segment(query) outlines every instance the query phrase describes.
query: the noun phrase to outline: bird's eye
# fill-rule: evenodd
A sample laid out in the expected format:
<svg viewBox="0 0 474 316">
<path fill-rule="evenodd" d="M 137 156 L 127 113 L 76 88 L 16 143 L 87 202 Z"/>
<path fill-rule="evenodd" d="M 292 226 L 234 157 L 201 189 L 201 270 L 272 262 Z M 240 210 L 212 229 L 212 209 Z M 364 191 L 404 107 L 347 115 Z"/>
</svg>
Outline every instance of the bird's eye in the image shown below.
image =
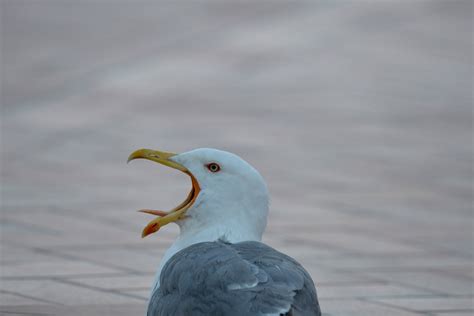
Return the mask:
<svg viewBox="0 0 474 316">
<path fill-rule="evenodd" d="M 214 173 L 220 171 L 220 166 L 216 163 L 211 163 L 207 165 L 208 170 Z"/>
</svg>

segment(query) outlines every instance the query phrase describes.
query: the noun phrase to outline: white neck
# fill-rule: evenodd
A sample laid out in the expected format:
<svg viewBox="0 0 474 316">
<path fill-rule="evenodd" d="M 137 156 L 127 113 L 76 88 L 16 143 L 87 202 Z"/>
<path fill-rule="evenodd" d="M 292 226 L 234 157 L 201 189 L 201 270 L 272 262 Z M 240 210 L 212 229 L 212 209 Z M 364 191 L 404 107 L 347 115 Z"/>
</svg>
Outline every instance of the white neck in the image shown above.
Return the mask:
<svg viewBox="0 0 474 316">
<path fill-rule="evenodd" d="M 170 250 L 175 248 L 175 252 L 173 254 L 193 244 L 201 242 L 211 241 L 215 241 L 220 239 L 231 243 L 235 243 L 243 241 L 260 241 L 262 237 L 263 231 L 258 231 L 253 227 L 246 225 L 242 225 L 242 221 L 229 219 L 224 222 L 218 224 L 214 224 L 206 227 L 205 224 L 201 224 L 195 225 L 195 222 L 187 227 L 185 222 L 185 224 L 181 226 L 181 232 L 179 236 L 173 244 Z"/>
</svg>

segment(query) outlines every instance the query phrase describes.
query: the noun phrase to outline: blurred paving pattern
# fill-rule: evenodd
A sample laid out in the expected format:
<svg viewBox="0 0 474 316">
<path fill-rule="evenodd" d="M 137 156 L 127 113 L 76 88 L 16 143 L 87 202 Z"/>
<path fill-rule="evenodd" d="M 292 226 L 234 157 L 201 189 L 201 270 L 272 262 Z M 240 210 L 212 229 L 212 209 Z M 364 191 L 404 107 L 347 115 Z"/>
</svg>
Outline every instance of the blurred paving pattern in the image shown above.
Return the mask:
<svg viewBox="0 0 474 316">
<path fill-rule="evenodd" d="M 168 225 L 162 232 L 142 241 L 139 233 L 150 217 L 134 212 L 140 208 L 171 208 L 186 195 L 189 188 L 187 177 L 143 160 L 126 166 L 126 157 L 134 148 L 149 147 L 178 152 L 206 146 L 233 151 L 250 161 L 267 179 L 272 196 L 272 211 L 265 242 L 301 260 L 316 280 L 324 315 L 471 315 L 473 310 L 472 177 L 472 1 L 420 1 L 244 1 L 232 2 L 206 1 L 179 3 L 171 1 L 43 1 L 1 0 L 2 71 L 2 192 L 0 315 L 142 315 L 155 267 L 178 231 Z"/>
</svg>

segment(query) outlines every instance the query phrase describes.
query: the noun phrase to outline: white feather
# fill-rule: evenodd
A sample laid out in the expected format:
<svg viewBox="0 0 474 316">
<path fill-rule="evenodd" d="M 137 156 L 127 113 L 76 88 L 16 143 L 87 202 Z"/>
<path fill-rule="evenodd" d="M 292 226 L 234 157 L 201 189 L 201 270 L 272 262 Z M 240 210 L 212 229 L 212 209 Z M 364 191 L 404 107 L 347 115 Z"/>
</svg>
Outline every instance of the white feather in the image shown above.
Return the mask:
<svg viewBox="0 0 474 316">
<path fill-rule="evenodd" d="M 201 190 L 194 204 L 186 213 L 187 217 L 177 223 L 180 227 L 180 235 L 166 252 L 157 271 L 152 292 L 159 286 L 159 277 L 166 262 L 177 252 L 195 243 L 223 239 L 232 243 L 244 241 L 260 241 L 266 226 L 269 204 L 269 196 L 265 182 L 257 170 L 238 156 L 228 152 L 207 148 L 202 148 L 180 154 L 170 158 L 186 167 L 198 181 Z M 213 173 L 208 170 L 207 165 L 213 162 L 219 164 L 221 168 L 219 172 Z M 256 286 L 251 284 L 242 286 Z"/>
</svg>

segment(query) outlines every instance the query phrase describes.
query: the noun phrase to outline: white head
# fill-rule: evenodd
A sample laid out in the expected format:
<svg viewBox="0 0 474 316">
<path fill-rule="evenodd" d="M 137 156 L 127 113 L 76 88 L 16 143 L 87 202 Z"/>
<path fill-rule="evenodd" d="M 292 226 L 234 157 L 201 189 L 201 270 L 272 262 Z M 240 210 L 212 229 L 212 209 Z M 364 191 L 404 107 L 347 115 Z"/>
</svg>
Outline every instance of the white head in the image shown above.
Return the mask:
<svg viewBox="0 0 474 316">
<path fill-rule="evenodd" d="M 143 237 L 155 232 L 161 227 L 174 221 L 181 227 L 181 235 L 201 236 L 201 239 L 212 240 L 223 238 L 233 242 L 245 240 L 260 240 L 265 228 L 268 210 L 269 199 L 266 185 L 261 175 L 249 164 L 235 154 L 215 149 L 201 148 L 180 154 L 175 154 L 145 149 L 138 150 L 131 154 L 129 160 L 141 158 L 155 161 L 173 168 L 183 171 L 191 177 L 193 187 L 186 200 L 174 209 L 168 212 L 149 210 L 141 210 L 144 212 L 157 215 L 156 219 L 152 220 L 143 231 Z"/>
</svg>

